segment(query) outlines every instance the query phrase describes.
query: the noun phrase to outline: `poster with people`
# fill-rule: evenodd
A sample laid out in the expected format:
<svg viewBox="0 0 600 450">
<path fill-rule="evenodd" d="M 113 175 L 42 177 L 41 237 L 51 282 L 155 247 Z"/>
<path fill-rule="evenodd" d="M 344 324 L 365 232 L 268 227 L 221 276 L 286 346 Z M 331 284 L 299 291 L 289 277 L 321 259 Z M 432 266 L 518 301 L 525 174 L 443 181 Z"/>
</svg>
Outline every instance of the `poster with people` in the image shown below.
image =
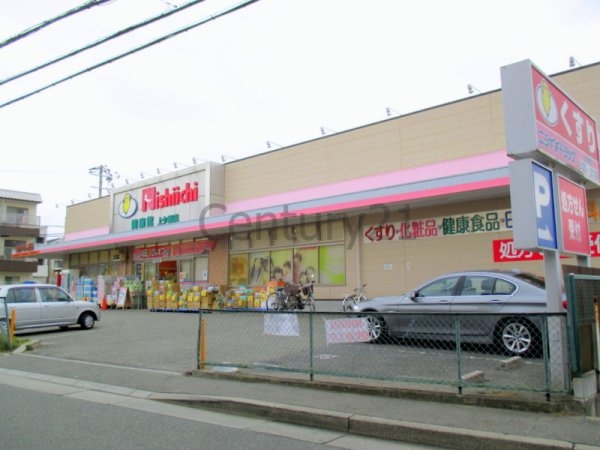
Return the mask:
<svg viewBox="0 0 600 450">
<path fill-rule="evenodd" d="M 317 282 L 318 252 L 318 247 L 306 247 L 308 248 L 295 249 L 293 253 L 293 262 L 292 264 L 293 282 L 297 284 L 306 284 L 312 281 Z"/>
<path fill-rule="evenodd" d="M 345 247 L 341 245 L 322 246 L 301 247 L 272 250 L 266 250 L 230 255 L 229 262 L 229 282 L 231 286 L 250 286 L 259 288 L 265 286 L 271 281 L 279 281 L 294 284 L 305 284 L 312 282 L 323 284 L 345 284 Z"/>
<path fill-rule="evenodd" d="M 271 264 L 268 250 L 263 252 L 255 252 L 250 254 L 249 283 L 250 286 L 265 286 L 269 281 L 271 277 Z"/>
<path fill-rule="evenodd" d="M 281 281 L 289 283 L 293 283 L 292 262 L 292 258 L 293 254 L 291 249 L 283 249 L 281 250 L 276 250 L 271 252 L 271 260 L 272 264 L 271 273 L 271 281 Z"/>
</svg>

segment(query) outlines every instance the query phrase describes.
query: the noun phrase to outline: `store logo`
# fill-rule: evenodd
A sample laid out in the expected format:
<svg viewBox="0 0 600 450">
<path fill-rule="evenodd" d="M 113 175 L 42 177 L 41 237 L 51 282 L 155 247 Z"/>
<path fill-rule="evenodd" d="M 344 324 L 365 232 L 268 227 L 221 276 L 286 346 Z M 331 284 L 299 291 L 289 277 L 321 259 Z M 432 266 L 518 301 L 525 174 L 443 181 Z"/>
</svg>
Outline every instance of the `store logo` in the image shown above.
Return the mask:
<svg viewBox="0 0 600 450">
<path fill-rule="evenodd" d="M 130 193 L 127 193 L 122 200 L 118 206 L 118 213 L 121 218 L 127 219 L 133 217 L 136 213 L 138 209 L 138 203 L 136 199 L 132 197 Z"/>
<path fill-rule="evenodd" d="M 541 83 L 536 88 L 535 94 L 537 107 L 540 113 L 546 122 L 551 126 L 557 125 L 559 116 L 556 102 L 553 96 L 548 83 L 546 80 L 542 79 Z"/>
<path fill-rule="evenodd" d="M 172 188 L 173 189 L 166 188 L 160 193 L 155 187 L 151 187 L 143 189 L 142 194 L 141 211 L 143 212 L 166 208 L 188 203 L 198 201 L 199 195 L 198 182 L 194 182 L 193 185 L 187 182 L 182 190 L 178 185 Z"/>
</svg>

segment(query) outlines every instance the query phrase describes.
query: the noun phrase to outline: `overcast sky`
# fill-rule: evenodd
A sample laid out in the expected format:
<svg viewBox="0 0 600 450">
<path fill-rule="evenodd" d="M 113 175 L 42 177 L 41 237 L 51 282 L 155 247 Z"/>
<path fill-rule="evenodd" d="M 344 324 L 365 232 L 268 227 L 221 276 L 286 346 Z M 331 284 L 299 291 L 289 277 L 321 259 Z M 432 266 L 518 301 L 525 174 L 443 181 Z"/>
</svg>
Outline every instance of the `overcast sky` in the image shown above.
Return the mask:
<svg viewBox="0 0 600 450">
<path fill-rule="evenodd" d="M 52 226 L 52 231 L 62 231 L 66 205 L 98 196 L 98 178 L 89 174 L 89 169 L 103 164 L 119 175 L 116 186 L 174 168 L 174 164 L 191 165 L 194 158 L 218 161 L 245 157 L 268 151 L 267 141 L 285 146 L 321 137 L 321 126 L 330 134 L 386 119 L 386 107 L 394 114 L 403 114 L 468 97 L 467 84 L 482 92 L 500 88 L 500 67 L 528 58 L 549 75 L 569 69 L 570 56 L 582 65 L 600 62 L 600 4 L 599 0 L 505 0 L 497 3 L 472 0 L 261 0 L 238 11 L 205 24 L 152 47 L 89 72 L 33 96 L 0 109 L 1 145 L 0 188 L 39 193 L 44 201 L 37 209 L 44 225 Z M 170 4 L 182 5 L 189 0 L 114 0 L 63 20 L 0 49 L 0 81 L 170 9 Z M 201 4 L 32 75 L 0 85 L 1 104 L 235 6 L 243 0 L 207 0 Z M 0 41 L 86 2 L 82 0 L 4 0 L 0 8 Z"/>
</svg>

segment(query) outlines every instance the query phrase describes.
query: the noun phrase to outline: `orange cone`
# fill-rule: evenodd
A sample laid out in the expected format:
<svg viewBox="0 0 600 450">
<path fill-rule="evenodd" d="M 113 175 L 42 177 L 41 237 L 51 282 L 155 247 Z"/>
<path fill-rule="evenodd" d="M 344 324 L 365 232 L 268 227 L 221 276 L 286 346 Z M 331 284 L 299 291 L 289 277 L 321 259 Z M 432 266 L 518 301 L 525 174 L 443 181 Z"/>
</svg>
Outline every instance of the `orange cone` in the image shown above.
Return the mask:
<svg viewBox="0 0 600 450">
<path fill-rule="evenodd" d="M 108 308 L 106 297 L 104 296 L 101 302 L 101 309 L 103 310 L 107 310 Z"/>
</svg>

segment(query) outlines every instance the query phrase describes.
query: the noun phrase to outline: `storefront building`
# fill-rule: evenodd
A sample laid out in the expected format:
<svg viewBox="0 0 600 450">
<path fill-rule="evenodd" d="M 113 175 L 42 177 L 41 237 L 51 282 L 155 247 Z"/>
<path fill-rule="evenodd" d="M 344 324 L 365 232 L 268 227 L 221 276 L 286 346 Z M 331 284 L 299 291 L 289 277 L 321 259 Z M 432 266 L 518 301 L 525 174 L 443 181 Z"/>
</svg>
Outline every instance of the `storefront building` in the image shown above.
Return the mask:
<svg viewBox="0 0 600 450">
<path fill-rule="evenodd" d="M 157 283 L 173 283 L 180 293 L 197 286 L 259 291 L 275 279 L 297 282 L 314 279 L 316 299 L 337 299 L 365 282 L 368 296 L 389 295 L 405 291 L 432 276 L 449 271 L 481 268 L 518 269 L 543 274 L 544 268 L 540 253 L 515 250 L 512 244 L 512 224 L 508 164 L 504 128 L 502 92 L 497 90 L 224 164 L 208 163 L 179 170 L 116 189 L 110 196 L 70 206 L 67 211 L 64 240 L 56 244 L 37 246 L 34 253 L 64 259 L 66 280 L 73 283 L 86 276 L 99 285 L 114 286 L 128 283 L 133 292 L 146 292 Z M 600 63 L 552 75 L 552 80 L 579 102 L 592 117 L 600 117 Z M 600 267 L 600 191 L 589 185 L 587 191 L 592 267 Z M 575 258 L 565 257 L 565 264 L 576 264 Z"/>
</svg>

